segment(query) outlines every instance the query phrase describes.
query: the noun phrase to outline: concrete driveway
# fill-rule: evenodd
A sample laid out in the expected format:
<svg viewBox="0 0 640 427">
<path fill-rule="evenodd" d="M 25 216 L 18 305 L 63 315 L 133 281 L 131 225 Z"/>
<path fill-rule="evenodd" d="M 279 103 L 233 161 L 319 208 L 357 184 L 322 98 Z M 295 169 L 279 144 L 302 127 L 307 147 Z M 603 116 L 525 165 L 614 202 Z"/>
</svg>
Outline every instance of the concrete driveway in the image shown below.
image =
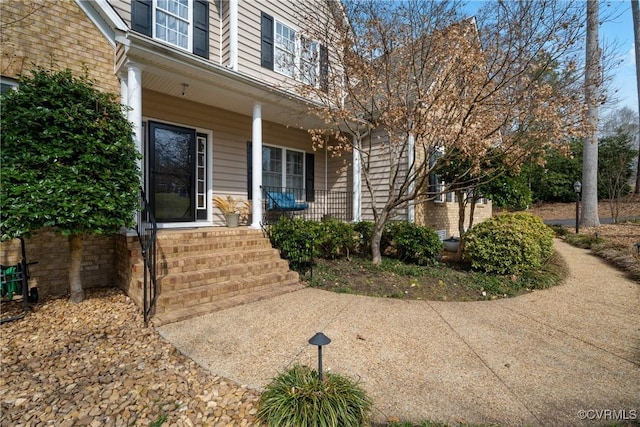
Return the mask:
<svg viewBox="0 0 640 427">
<path fill-rule="evenodd" d="M 407 301 L 336 294 L 308 288 L 297 292 L 161 327 L 158 331 L 181 351 L 216 374 L 259 389 L 280 372 L 295 363 L 317 366 L 317 349 L 306 343 L 318 330 L 324 332 L 333 342 L 323 348 L 324 368 L 359 380 L 375 402 L 375 421 L 397 419 L 541 426 L 601 425 L 640 419 L 640 285 L 586 251 L 557 241 L 556 247 L 570 265 L 570 277 L 564 285 L 511 299 L 477 302 L 459 302 Z"/>
</svg>

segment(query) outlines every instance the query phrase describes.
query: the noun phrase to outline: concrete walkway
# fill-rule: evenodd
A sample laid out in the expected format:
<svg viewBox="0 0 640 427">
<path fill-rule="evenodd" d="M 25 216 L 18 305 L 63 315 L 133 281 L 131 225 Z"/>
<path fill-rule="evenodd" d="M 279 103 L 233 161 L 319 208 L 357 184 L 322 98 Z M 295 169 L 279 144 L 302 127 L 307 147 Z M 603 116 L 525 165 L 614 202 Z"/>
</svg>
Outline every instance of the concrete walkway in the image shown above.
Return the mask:
<svg viewBox="0 0 640 427">
<path fill-rule="evenodd" d="M 323 331 L 333 342 L 323 348 L 324 368 L 359 380 L 375 402 L 374 420 L 398 419 L 541 426 L 598 425 L 640 419 L 640 285 L 625 278 L 623 274 L 587 252 L 557 240 L 556 248 L 570 264 L 570 276 L 564 285 L 511 299 L 477 302 L 433 302 L 386 299 L 337 294 L 309 288 L 289 294 L 159 328 L 160 333 L 181 351 L 216 374 L 259 389 L 273 377 L 295 363 L 317 366 L 317 349 L 306 342 L 317 331 Z"/>
</svg>

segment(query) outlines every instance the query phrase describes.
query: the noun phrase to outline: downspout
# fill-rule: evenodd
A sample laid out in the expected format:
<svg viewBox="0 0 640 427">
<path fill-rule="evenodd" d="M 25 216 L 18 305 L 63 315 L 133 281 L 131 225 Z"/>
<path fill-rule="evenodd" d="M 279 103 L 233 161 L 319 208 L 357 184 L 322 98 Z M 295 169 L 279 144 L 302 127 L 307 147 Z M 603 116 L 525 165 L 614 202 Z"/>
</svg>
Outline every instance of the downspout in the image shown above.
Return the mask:
<svg viewBox="0 0 640 427">
<path fill-rule="evenodd" d="M 238 0 L 229 0 L 229 62 L 228 67 L 234 71 L 238 71 Z"/>
</svg>

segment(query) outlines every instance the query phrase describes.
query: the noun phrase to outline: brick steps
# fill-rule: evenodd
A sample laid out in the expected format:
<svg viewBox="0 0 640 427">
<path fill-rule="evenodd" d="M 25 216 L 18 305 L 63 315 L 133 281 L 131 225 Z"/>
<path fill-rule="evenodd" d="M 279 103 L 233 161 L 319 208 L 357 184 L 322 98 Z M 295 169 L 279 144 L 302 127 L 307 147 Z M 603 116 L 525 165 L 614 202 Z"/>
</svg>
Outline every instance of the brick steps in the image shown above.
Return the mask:
<svg viewBox="0 0 640 427">
<path fill-rule="evenodd" d="M 159 313 L 155 315 L 151 321 L 154 327 L 158 327 L 162 325 L 192 318 L 233 307 L 270 298 L 287 293 L 296 291 L 305 287 L 296 280 L 295 284 L 282 285 L 275 289 L 272 287 L 261 288 L 252 292 L 237 295 L 218 300 L 205 304 L 201 304 L 191 307 L 173 310 L 169 312 Z"/>
<path fill-rule="evenodd" d="M 158 295 L 152 322 L 157 325 L 183 320 L 219 310 L 297 290 L 303 287 L 299 282 L 298 274 L 289 270 L 287 261 L 281 259 L 278 251 L 272 248 L 268 239 L 264 237 L 261 231 L 242 228 L 236 229 L 211 228 L 187 230 L 161 230 L 158 235 L 157 246 L 157 273 Z M 142 288 L 142 263 L 137 263 L 132 269 L 139 274 L 137 286 Z"/>
<path fill-rule="evenodd" d="M 158 274 L 162 275 L 184 273 L 228 266 L 236 264 L 248 264 L 268 260 L 279 259 L 279 254 L 276 249 L 269 247 L 262 249 L 247 249 L 228 252 L 217 252 L 213 255 L 209 252 L 202 253 L 204 256 L 174 256 L 159 260 L 158 265 Z M 142 268 L 142 263 L 138 263 L 135 268 Z"/>
</svg>

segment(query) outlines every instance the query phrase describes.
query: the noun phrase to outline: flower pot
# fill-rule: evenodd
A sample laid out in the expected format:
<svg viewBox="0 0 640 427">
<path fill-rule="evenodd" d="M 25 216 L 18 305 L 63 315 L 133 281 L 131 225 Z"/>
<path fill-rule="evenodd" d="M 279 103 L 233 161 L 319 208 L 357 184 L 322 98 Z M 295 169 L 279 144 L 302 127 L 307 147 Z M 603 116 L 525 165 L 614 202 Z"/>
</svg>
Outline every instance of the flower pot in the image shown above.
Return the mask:
<svg viewBox="0 0 640 427">
<path fill-rule="evenodd" d="M 457 252 L 459 247 L 460 241 L 460 239 L 456 238 L 451 238 L 443 240 L 444 246 L 446 251 L 451 252 Z"/>
<path fill-rule="evenodd" d="M 229 214 L 225 214 L 226 221 L 227 223 L 227 227 L 233 228 L 238 227 L 239 219 L 239 214 L 237 213 L 233 213 Z"/>
</svg>

